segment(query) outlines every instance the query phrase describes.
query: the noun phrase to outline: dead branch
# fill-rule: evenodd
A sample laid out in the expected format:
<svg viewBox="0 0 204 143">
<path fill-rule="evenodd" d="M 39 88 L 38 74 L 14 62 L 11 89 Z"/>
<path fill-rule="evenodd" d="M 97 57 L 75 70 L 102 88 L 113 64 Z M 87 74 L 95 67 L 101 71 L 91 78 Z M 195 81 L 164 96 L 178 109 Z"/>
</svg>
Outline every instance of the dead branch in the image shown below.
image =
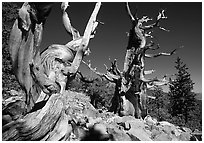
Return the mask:
<svg viewBox="0 0 204 143">
<path fill-rule="evenodd" d="M 91 67 L 91 64 L 89 60 L 89 63 L 87 63 L 84 61 L 81 62 L 84 63 L 86 65 L 87 65 L 88 68 L 93 72 L 102 78 L 103 77 L 107 79 L 108 81 L 113 82 L 114 82 L 114 78 L 110 75 L 112 74 L 108 74 L 108 69 L 107 71 L 106 69 L 107 73 L 106 74 L 98 72 L 96 67 L 94 68 Z"/>
<path fill-rule="evenodd" d="M 169 30 L 167 30 L 164 28 L 160 26 L 160 21 L 163 20 L 167 19 L 167 18 L 164 13 L 165 11 L 166 10 L 161 10 L 161 12 L 159 12 L 159 16 L 158 14 L 156 22 L 150 25 L 142 26 L 142 29 L 146 31 L 149 30 L 153 29 L 153 28 L 157 27 L 162 30 L 169 32 Z M 144 20 L 142 21 L 146 22 L 148 20 L 152 20 L 152 19 L 145 18 L 148 19 L 146 21 Z"/>
<path fill-rule="evenodd" d="M 68 13 L 66 13 L 67 6 L 68 8 L 69 6 L 69 2 L 62 2 L 61 7 L 62 12 L 63 14 L 62 18 L 63 24 L 65 28 L 69 35 L 70 34 L 72 36 L 73 40 L 74 40 L 80 37 L 80 35 L 79 31 L 75 29 L 72 25 L 68 15 Z"/>
<path fill-rule="evenodd" d="M 163 52 L 156 54 L 145 54 L 145 57 L 148 58 L 153 58 L 161 56 L 170 56 L 174 54 L 175 54 L 178 49 L 184 47 L 182 46 L 173 50 L 169 53 Z"/>
<path fill-rule="evenodd" d="M 146 38 L 150 37 L 152 39 L 155 37 L 151 35 L 153 31 L 148 31 L 150 32 L 144 33 L 144 34 Z"/>
<path fill-rule="evenodd" d="M 166 74 L 163 78 L 164 79 L 159 79 L 155 78 L 158 79 L 151 82 L 148 82 L 147 85 L 148 90 L 149 89 L 159 87 L 170 84 L 170 81 L 165 78 L 167 78 Z"/>
<path fill-rule="evenodd" d="M 146 96 L 151 99 L 154 99 L 155 101 L 156 97 L 152 96 L 148 96 L 150 95 Z"/>
<path fill-rule="evenodd" d="M 140 76 L 140 80 L 143 82 L 147 83 L 151 83 L 157 81 L 159 81 L 159 79 L 155 78 L 151 79 L 147 79 L 143 76 Z"/>
<path fill-rule="evenodd" d="M 175 51 L 173 50 L 172 52 L 168 53 L 163 52 L 156 54 L 145 54 L 145 57 L 148 58 L 153 58 L 161 56 L 172 56 L 170 55 L 174 54 Z"/>
<path fill-rule="evenodd" d="M 134 22 L 138 19 L 135 19 L 135 18 L 132 14 L 130 10 L 130 8 L 128 2 L 126 2 L 126 10 L 131 21 Z M 136 15 L 136 14 L 135 13 L 135 15 Z M 136 24 L 136 23 L 135 22 L 135 24 Z"/>
<path fill-rule="evenodd" d="M 160 45 L 158 43 L 155 48 L 155 43 L 152 41 L 150 41 L 145 47 L 144 51 L 146 52 L 148 50 L 156 50 L 160 48 Z"/>
<path fill-rule="evenodd" d="M 95 31 L 96 26 L 97 28 L 98 23 L 96 19 L 98 13 L 101 5 L 101 2 L 97 2 L 95 6 L 95 9 L 94 9 L 90 18 L 86 27 L 83 37 L 82 44 L 84 48 L 83 50 L 85 51 L 87 48 L 88 42 L 89 44 L 90 37 L 93 31 Z"/>
<path fill-rule="evenodd" d="M 122 72 L 118 69 L 117 60 L 118 59 L 114 59 L 113 63 L 112 61 L 111 64 L 110 70 L 109 68 L 108 70 L 106 65 L 106 70 L 110 71 L 111 72 L 116 75 L 121 76 L 122 74 Z"/>
<path fill-rule="evenodd" d="M 97 15 L 99 11 L 101 4 L 101 2 L 97 2 L 90 18 L 87 25 L 81 42 L 78 50 L 72 63 L 71 68 L 69 72 L 72 73 L 76 73 L 79 67 L 84 55 L 85 55 L 86 50 L 87 52 L 88 47 L 87 47 L 92 33 L 95 29 L 96 27 L 96 23 L 99 23 L 96 20 Z"/>
<path fill-rule="evenodd" d="M 145 71 L 144 72 L 145 75 L 154 73 L 156 71 L 154 69 Z"/>
</svg>

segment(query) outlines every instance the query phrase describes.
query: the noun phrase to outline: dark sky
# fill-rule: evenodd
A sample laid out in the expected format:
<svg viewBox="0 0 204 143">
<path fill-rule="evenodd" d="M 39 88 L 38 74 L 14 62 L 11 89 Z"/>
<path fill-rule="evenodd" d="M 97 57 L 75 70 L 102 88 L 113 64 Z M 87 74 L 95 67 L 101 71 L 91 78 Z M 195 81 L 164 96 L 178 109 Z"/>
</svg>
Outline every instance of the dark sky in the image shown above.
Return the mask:
<svg viewBox="0 0 204 143">
<path fill-rule="evenodd" d="M 152 59 L 146 59 L 145 63 L 146 69 L 156 69 L 155 73 L 147 77 L 155 77 L 162 78 L 163 75 L 168 74 L 170 75 L 176 73 L 175 66 L 176 58 L 179 56 L 189 69 L 189 73 L 191 74 L 191 78 L 195 84 L 194 89 L 195 92 L 202 92 L 202 2 L 187 2 L 189 3 L 167 2 L 163 3 L 159 2 L 149 2 L 139 3 L 135 2 L 129 4 L 133 13 L 138 9 L 138 16 L 141 17 L 146 15 L 152 18 L 156 18 L 160 9 L 165 9 L 166 11 L 167 20 L 161 22 L 162 26 L 170 30 L 170 32 L 166 32 L 155 29 L 153 33 L 155 37 L 154 41 L 160 44 L 161 48 L 155 52 L 169 52 L 174 49 L 183 45 L 185 47 L 178 50 L 176 55 L 168 57 L 160 57 Z M 119 68 L 122 70 L 124 57 L 128 39 L 126 32 L 129 31 L 131 24 L 125 10 L 125 3 L 121 2 L 103 2 L 98 15 L 99 20 L 105 23 L 105 24 L 98 27 L 97 33 L 94 39 L 90 40 L 89 47 L 92 52 L 90 56 L 85 57 L 85 60 L 91 60 L 92 66 L 97 68 L 99 72 L 105 72 L 104 64 L 110 66 L 109 57 L 111 60 L 118 59 Z M 71 38 L 66 32 L 62 23 L 62 15 L 60 9 L 60 3 L 56 3 L 54 6 L 45 26 L 42 45 L 42 49 L 52 44 L 65 44 L 71 40 Z M 95 3 L 71 2 L 67 12 L 68 12 L 73 26 L 80 31 L 82 36 L 87 23 L 87 22 L 93 10 Z M 80 68 L 84 75 L 88 75 L 89 76 L 94 75 L 83 63 Z"/>
</svg>

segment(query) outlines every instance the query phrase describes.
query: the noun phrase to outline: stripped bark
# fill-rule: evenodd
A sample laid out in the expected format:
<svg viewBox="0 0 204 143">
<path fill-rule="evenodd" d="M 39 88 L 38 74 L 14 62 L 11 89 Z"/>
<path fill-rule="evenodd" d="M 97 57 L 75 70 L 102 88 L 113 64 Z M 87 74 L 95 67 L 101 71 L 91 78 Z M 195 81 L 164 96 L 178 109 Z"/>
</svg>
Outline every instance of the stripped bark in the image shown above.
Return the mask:
<svg viewBox="0 0 204 143">
<path fill-rule="evenodd" d="M 86 110 L 93 110 L 90 104 L 87 99 L 83 99 L 85 95 L 76 95 L 72 91 L 67 91 L 63 94 L 58 93 L 56 94 L 52 94 L 43 108 L 36 111 L 28 114 L 21 119 L 12 122 L 3 126 L 2 131 L 3 131 L 2 136 L 2 138 L 5 142 L 5 140 L 16 141 L 34 141 L 38 140 L 47 141 L 70 140 L 70 134 L 73 133 L 76 128 L 74 128 L 80 121 L 81 123 L 81 119 L 75 118 L 80 115 L 78 114 L 83 114 L 84 118 L 86 114 Z M 81 109 L 82 104 L 84 104 L 82 109 L 80 110 L 79 111 L 79 106 Z M 81 112 L 83 111 L 84 113 Z"/>
<path fill-rule="evenodd" d="M 10 34 L 9 45 L 10 53 L 12 61 L 12 67 L 15 72 L 14 72 L 17 79 L 24 90 L 25 90 L 26 94 L 26 103 L 28 107 L 28 111 L 32 108 L 39 95 L 41 89 L 37 86 L 30 75 L 30 70 L 29 66 L 35 59 L 39 54 L 39 46 L 41 41 L 43 29 L 43 26 L 50 11 L 51 11 L 52 3 L 41 3 L 41 6 L 36 3 L 31 3 L 25 2 L 21 8 L 22 9 L 19 9 L 18 17 L 14 23 L 13 27 Z M 38 12 L 41 11 L 40 13 Z"/>
<path fill-rule="evenodd" d="M 66 10 L 68 6 L 68 3 L 62 3 L 61 8 L 63 14 L 62 18 L 66 31 L 72 36 L 73 40 L 64 45 L 60 45 L 54 44 L 50 46 L 41 53 L 38 51 L 40 43 L 42 39 L 42 34 L 43 26 L 51 8 L 50 3 L 24 3 L 22 7 L 19 11 L 19 17 L 14 24 L 10 38 L 10 51 L 12 59 L 12 63 L 18 80 L 26 92 L 26 102 L 29 112 L 23 118 L 5 125 L 3 128 L 3 140 L 68 140 L 72 131 L 72 127 L 71 123 L 73 118 L 69 118 L 74 114 L 65 112 L 71 112 L 71 106 L 69 102 L 69 98 L 64 93 L 66 88 L 66 84 L 73 80 L 78 72 L 79 67 L 84 56 L 88 55 L 89 51 L 88 46 L 90 39 L 94 37 L 96 28 L 98 24 L 96 18 L 102 3 L 97 2 L 85 29 L 83 36 L 80 36 L 79 32 L 72 26 Z M 42 109 L 39 107 L 43 106 Z"/>
<path fill-rule="evenodd" d="M 79 67 L 82 60 L 84 56 L 88 55 L 89 51 L 88 46 L 90 38 L 94 38 L 95 30 L 98 24 L 96 18 L 100 8 L 101 4 L 100 2 L 96 3 L 96 4 L 92 14 L 88 22 L 83 36 L 80 36 L 79 32 L 72 26 L 66 10 L 68 6 L 68 3 L 62 3 L 61 7 L 62 13 L 62 18 L 64 26 L 68 33 L 72 36 L 73 40 L 69 42 L 65 45 L 58 45 L 54 44 L 50 46 L 46 49 L 39 55 L 39 46 L 41 41 L 43 25 L 45 21 L 45 16 L 47 16 L 47 8 L 51 8 L 49 3 L 44 3 L 40 4 L 36 3 L 24 3 L 22 7 L 19 11 L 19 17 L 14 24 L 10 39 L 10 46 L 13 64 L 13 68 L 17 71 L 16 74 L 18 80 L 26 91 L 26 104 L 29 106 L 28 110 L 29 112 L 36 102 L 39 102 L 46 99 L 54 93 L 62 93 L 66 88 L 67 83 L 74 79 Z M 32 18 L 36 19 L 38 13 L 41 17 L 40 21 L 32 21 Z M 36 4 L 38 6 L 36 11 L 31 10 L 32 6 L 36 8 Z M 18 25 L 23 25 L 19 29 Z M 17 56 L 20 60 L 15 60 Z M 35 12 L 37 13 L 30 13 L 30 11 Z M 40 11 L 45 12 L 39 14 Z M 33 31 L 34 28 L 34 33 L 32 33 Z"/>
</svg>

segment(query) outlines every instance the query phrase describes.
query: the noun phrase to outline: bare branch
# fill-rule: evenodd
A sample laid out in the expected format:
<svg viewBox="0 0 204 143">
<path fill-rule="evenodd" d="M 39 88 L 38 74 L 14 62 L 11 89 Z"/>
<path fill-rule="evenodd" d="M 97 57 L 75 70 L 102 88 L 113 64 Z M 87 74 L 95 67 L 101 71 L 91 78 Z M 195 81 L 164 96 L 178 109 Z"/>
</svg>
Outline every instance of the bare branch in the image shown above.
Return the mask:
<svg viewBox="0 0 204 143">
<path fill-rule="evenodd" d="M 151 35 L 152 33 L 152 31 L 147 32 L 149 33 L 145 33 L 145 37 L 147 38 L 150 37 L 151 39 L 155 38 Z"/>
<path fill-rule="evenodd" d="M 165 78 L 167 78 L 166 74 L 164 77 L 163 75 L 163 79 L 159 79 L 156 77 L 152 79 L 145 79 L 143 73 L 140 77 L 140 81 L 141 80 L 150 86 L 152 85 L 157 86 L 167 85 L 169 82 L 170 81 Z"/>
<path fill-rule="evenodd" d="M 118 68 L 117 61 L 115 58 L 115 68 L 118 75 L 121 75 L 122 73 Z"/>
<path fill-rule="evenodd" d="M 120 76 L 112 74 L 111 72 L 107 72 L 106 75 L 114 79 L 115 80 L 121 79 L 120 78 Z"/>
<path fill-rule="evenodd" d="M 144 73 L 145 75 L 154 73 L 156 71 L 152 69 L 153 70 L 144 71 Z"/>
<path fill-rule="evenodd" d="M 151 79 L 147 79 L 143 77 L 145 76 L 141 76 L 140 79 L 142 81 L 146 83 L 150 83 L 154 82 L 159 81 L 157 78 Z"/>
<path fill-rule="evenodd" d="M 161 26 L 157 27 L 161 30 L 168 32 L 171 30 L 166 29 L 163 27 L 159 27 Z"/>
<path fill-rule="evenodd" d="M 111 66 L 110 71 L 115 74 L 119 76 L 123 75 L 122 74 L 122 72 L 118 69 L 117 60 L 118 59 L 114 59 L 114 60 L 115 61 L 111 62 Z"/>
<path fill-rule="evenodd" d="M 156 98 L 157 97 L 151 96 L 148 95 L 147 97 L 155 100 Z"/>
<path fill-rule="evenodd" d="M 85 50 L 89 42 L 90 38 L 91 35 L 94 30 L 95 30 L 96 26 L 97 24 L 98 26 L 98 23 L 96 19 L 98 13 L 101 5 L 101 2 L 97 2 L 90 18 L 86 27 L 83 37 L 84 41 L 83 39 L 84 42 L 81 43 L 85 44 L 84 48 L 85 46 Z"/>
<path fill-rule="evenodd" d="M 154 81 L 150 82 L 147 83 L 147 88 L 149 89 L 159 87 L 166 85 L 170 85 L 170 83 L 171 85 L 170 80 L 165 79 L 167 78 L 166 74 L 163 78 L 164 79 L 158 79 Z"/>
<path fill-rule="evenodd" d="M 156 99 L 156 97 L 147 95 L 147 97 L 152 99 Z M 141 92 L 136 92 L 135 95 L 139 95 L 143 93 Z"/>
<path fill-rule="evenodd" d="M 144 50 L 146 51 L 149 50 L 156 50 L 160 48 L 160 45 L 158 43 L 155 48 L 155 43 L 153 41 L 149 41 L 151 42 L 146 45 Z"/>
<path fill-rule="evenodd" d="M 167 18 L 164 13 L 165 11 L 166 10 L 161 10 L 161 12 L 159 12 L 159 14 L 157 18 L 157 21 L 161 19 L 167 19 Z"/>
<path fill-rule="evenodd" d="M 144 29 L 146 31 L 154 28 L 157 27 L 162 30 L 169 32 L 170 31 L 164 28 L 159 25 L 161 23 L 158 23 L 162 20 L 167 19 L 167 18 L 164 13 L 166 11 L 162 10 L 161 11 L 160 13 L 159 11 L 159 16 L 158 14 L 156 22 L 150 25 L 143 26 L 142 29 Z"/>
<path fill-rule="evenodd" d="M 88 66 L 89 69 L 96 74 L 101 77 L 105 77 L 108 81 L 113 82 L 114 82 L 114 79 L 112 75 L 107 73 L 109 73 L 108 71 L 106 74 L 98 72 L 97 69 L 98 68 L 92 68 L 91 65 L 90 60 L 89 63 L 87 63 L 84 61 L 81 62 Z"/>
<path fill-rule="evenodd" d="M 142 25 L 144 22 L 152 21 L 152 19 L 147 16 L 143 16 L 139 21 Z"/>
<path fill-rule="evenodd" d="M 148 58 L 153 58 L 161 56 L 170 56 L 176 53 L 176 49 L 177 51 L 178 49 L 184 47 L 182 46 L 173 50 L 169 53 L 162 52 L 157 54 L 145 54 L 145 57 Z"/>
<path fill-rule="evenodd" d="M 129 6 L 128 2 L 126 2 L 126 9 L 128 13 L 128 15 L 133 23 L 134 20 L 135 22 L 136 20 L 132 14 Z"/>
<path fill-rule="evenodd" d="M 86 27 L 81 43 L 78 50 L 77 51 L 77 52 L 71 66 L 71 70 L 70 73 L 76 73 L 78 69 L 83 58 L 83 57 L 88 49 L 88 47 L 87 47 L 92 33 L 93 31 L 96 27 L 95 28 L 97 14 L 98 14 L 101 4 L 101 2 L 97 2 L 93 11 Z"/>
<path fill-rule="evenodd" d="M 152 47 L 156 44 L 152 41 L 150 41 L 147 45 L 146 43 L 145 49 L 149 49 L 147 48 Z"/>
<path fill-rule="evenodd" d="M 106 64 L 104 64 L 106 71 L 110 71 L 109 70 Z"/>
<path fill-rule="evenodd" d="M 174 53 L 173 52 L 169 53 L 160 52 L 162 53 L 154 54 L 145 54 L 145 57 L 148 58 L 153 58 L 161 56 L 170 56 Z"/>
<path fill-rule="evenodd" d="M 149 82 L 147 88 L 150 89 L 150 88 L 154 88 L 166 85 L 170 84 L 169 83 L 169 81 L 154 81 L 150 83 Z"/>
<path fill-rule="evenodd" d="M 79 31 L 74 28 L 71 24 L 71 22 L 67 13 L 66 12 L 67 7 L 69 6 L 68 2 L 62 2 L 61 7 L 62 12 L 63 14 L 62 18 L 63 24 L 65 28 L 69 35 L 70 34 L 72 36 L 73 40 L 74 40 L 80 37 L 80 35 Z"/>
<path fill-rule="evenodd" d="M 77 50 L 78 50 L 80 45 L 82 41 L 82 38 L 78 38 L 78 39 L 73 40 L 67 43 L 66 46 L 73 50 L 73 51 L 77 52 Z"/>
</svg>

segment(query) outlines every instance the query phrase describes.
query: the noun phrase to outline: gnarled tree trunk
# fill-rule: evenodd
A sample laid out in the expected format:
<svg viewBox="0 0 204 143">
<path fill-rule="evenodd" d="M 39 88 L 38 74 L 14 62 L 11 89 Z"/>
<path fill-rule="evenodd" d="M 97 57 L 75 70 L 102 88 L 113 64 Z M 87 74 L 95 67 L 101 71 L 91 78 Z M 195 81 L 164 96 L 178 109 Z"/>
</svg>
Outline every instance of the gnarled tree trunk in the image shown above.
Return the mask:
<svg viewBox="0 0 204 143">
<path fill-rule="evenodd" d="M 124 61 L 123 71 L 119 71 L 117 64 L 117 60 L 115 60 L 111 63 L 111 67 L 109 68 L 106 67 L 107 73 L 101 73 L 92 68 L 90 63 L 84 62 L 90 69 L 98 75 L 105 78 L 109 81 L 115 83 L 115 93 L 112 102 L 112 106 L 110 110 L 115 112 L 122 116 L 127 115 L 131 115 L 137 118 L 143 118 L 147 115 L 146 100 L 148 97 L 145 91 L 149 88 L 153 88 L 157 86 L 161 86 L 169 83 L 165 76 L 163 79 L 156 79 L 158 78 L 150 79 L 145 79 L 145 74 L 150 74 L 154 72 L 154 70 L 145 71 L 145 66 L 144 62 L 145 58 L 152 58 L 160 56 L 169 56 L 175 53 L 176 49 L 175 49 L 170 53 L 146 54 L 146 51 L 159 49 L 159 45 L 155 46 L 154 42 L 147 43 L 147 37 L 154 38 L 151 34 L 153 28 L 158 28 L 162 30 L 169 31 L 159 26 L 160 21 L 167 18 L 164 14 L 164 10 L 161 11 L 157 17 L 156 22 L 149 25 L 144 25 L 145 22 L 152 20 L 146 16 L 144 16 L 141 18 L 136 17 L 137 13 L 133 16 L 130 10 L 128 3 L 126 3 L 126 8 L 127 12 L 132 24 L 132 26 L 128 35 L 129 37 L 128 44 L 126 49 L 126 53 Z"/>
<path fill-rule="evenodd" d="M 29 3 L 25 2 L 21 8 L 22 9 L 19 9 L 18 17 L 14 23 L 13 27 L 10 34 L 9 45 L 10 53 L 12 61 L 12 66 L 17 79 L 24 90 L 25 90 L 26 94 L 26 103 L 28 107 L 28 112 L 34 105 L 34 104 L 38 97 L 41 89 L 37 86 L 30 75 L 30 71 L 29 64 L 33 62 L 34 58 L 38 53 L 39 55 L 39 46 L 41 41 L 43 29 L 43 26 L 45 22 L 46 18 L 49 14 L 50 10 L 51 12 L 52 3 L 41 3 L 43 4 L 39 5 L 36 3 Z"/>
<path fill-rule="evenodd" d="M 42 105 L 42 108 L 33 108 L 29 113 L 19 120 L 13 121 L 3 126 L 3 132 L 2 134 L 3 140 L 17 140 L 22 141 L 27 140 L 31 141 L 38 140 L 49 140 L 51 141 L 62 140 L 123 140 L 128 141 L 133 140 L 152 141 L 150 130 L 153 125 L 157 129 L 159 125 L 148 116 L 145 120 L 136 119 L 132 116 L 138 118 L 146 116 L 146 88 L 168 83 L 166 79 L 161 80 L 157 79 L 145 79 L 144 76 L 153 72 L 153 70 L 149 71 L 144 71 L 144 58 L 156 57 L 162 55 L 171 55 L 176 51 L 174 50 L 170 53 L 161 53 L 154 55 L 149 55 L 145 53 L 148 50 L 154 50 L 153 43 L 146 44 L 146 39 L 148 35 L 148 31 L 155 27 L 164 28 L 159 27 L 159 21 L 166 18 L 163 10 L 158 16 L 156 22 L 151 25 L 143 26 L 143 23 L 150 20 L 147 16 L 140 19 L 132 16 L 128 4 L 126 5 L 127 11 L 132 23 L 132 27 L 129 34 L 129 39 L 124 62 L 124 67 L 122 72 L 118 69 L 116 59 L 108 70 L 106 66 L 107 73 L 103 74 L 96 71 L 96 69 L 91 68 L 91 65 L 86 63 L 88 67 L 99 75 L 106 78 L 111 82 L 116 83 L 115 90 L 114 101 L 111 110 L 124 116 L 122 118 L 109 112 L 98 111 L 91 105 L 87 96 L 69 91 L 66 91 L 66 84 L 76 77 L 79 67 L 83 59 L 89 52 L 88 45 L 90 39 L 94 37 L 97 24 L 96 18 L 102 3 L 98 2 L 95 7 L 86 27 L 84 34 L 80 36 L 79 32 L 72 26 L 66 10 L 68 3 L 62 3 L 61 8 L 63 16 L 63 22 L 66 30 L 72 36 L 73 40 L 64 45 L 59 45 L 53 44 L 40 54 L 38 49 L 41 39 L 44 21 L 50 10 L 50 4 L 30 3 L 25 3 L 19 12 L 19 18 L 15 23 L 12 31 L 10 47 L 12 58 L 12 63 L 17 72 L 17 78 L 26 91 L 27 103 L 29 107 Z M 36 8 L 36 12 L 30 9 L 34 4 Z M 149 125 L 149 130 L 146 130 L 146 124 Z M 40 14 L 42 9 L 45 13 Z M 18 22 L 21 22 L 20 26 Z"/>
<path fill-rule="evenodd" d="M 66 10 L 69 5 L 63 2 L 61 6 L 63 23 L 68 33 L 72 36 L 73 40 L 64 45 L 59 45 L 53 44 L 40 54 L 39 47 L 42 37 L 43 26 L 46 18 L 51 10 L 52 4 L 48 3 L 24 3 L 22 7 L 19 11 L 19 17 L 15 22 L 11 33 L 9 46 L 11 55 L 13 68 L 15 71 L 17 79 L 26 92 L 26 103 L 30 112 L 22 119 L 9 123 L 3 127 L 3 140 L 67 140 L 72 132 L 72 127 L 71 123 L 73 119 L 71 116 L 75 113 L 68 113 L 73 111 L 69 98 L 69 93 L 65 92 L 66 84 L 73 80 L 78 72 L 78 69 L 84 56 L 88 55 L 89 51 L 88 46 L 90 39 L 95 37 L 95 31 L 98 24 L 96 18 L 102 3 L 97 2 L 85 29 L 83 36 L 80 36 L 79 32 L 72 26 Z M 44 104 L 42 109 L 34 108 Z"/>
</svg>

